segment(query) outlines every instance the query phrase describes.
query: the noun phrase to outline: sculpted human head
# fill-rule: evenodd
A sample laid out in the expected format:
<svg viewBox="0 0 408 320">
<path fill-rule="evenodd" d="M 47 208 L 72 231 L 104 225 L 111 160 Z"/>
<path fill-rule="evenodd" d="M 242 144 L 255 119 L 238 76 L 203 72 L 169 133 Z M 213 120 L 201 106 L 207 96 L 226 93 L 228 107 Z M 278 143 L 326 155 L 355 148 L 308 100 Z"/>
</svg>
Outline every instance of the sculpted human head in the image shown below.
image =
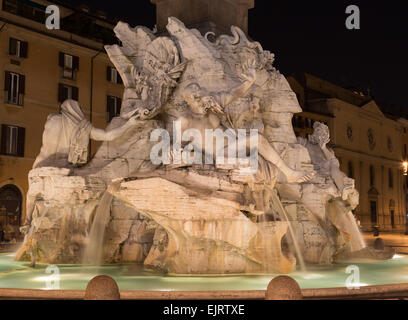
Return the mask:
<svg viewBox="0 0 408 320">
<path fill-rule="evenodd" d="M 323 145 L 327 144 L 330 140 L 330 134 L 328 126 L 324 124 L 319 122 L 315 122 L 313 126 L 314 130 L 313 134 L 309 136 L 309 141 L 314 144 Z"/>
<path fill-rule="evenodd" d="M 189 106 L 192 112 L 198 114 L 205 115 L 211 107 L 211 101 L 210 97 L 206 96 L 204 92 L 200 86 L 196 83 L 191 83 L 185 87 L 182 91 L 182 96 L 185 101 Z"/>
</svg>

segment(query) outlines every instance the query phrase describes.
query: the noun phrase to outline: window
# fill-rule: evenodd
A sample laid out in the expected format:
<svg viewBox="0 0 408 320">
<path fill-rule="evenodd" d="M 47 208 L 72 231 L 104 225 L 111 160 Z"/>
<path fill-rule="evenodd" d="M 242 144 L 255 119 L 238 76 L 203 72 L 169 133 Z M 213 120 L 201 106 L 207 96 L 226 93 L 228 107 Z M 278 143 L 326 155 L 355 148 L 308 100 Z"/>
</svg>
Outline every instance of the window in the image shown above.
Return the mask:
<svg viewBox="0 0 408 320">
<path fill-rule="evenodd" d="M 117 70 L 116 69 L 109 66 L 107 68 L 107 80 L 112 83 L 118 84 L 122 84 L 123 82 Z"/>
<path fill-rule="evenodd" d="M 313 127 L 313 121 L 311 119 L 307 118 L 306 117 L 307 128 L 312 129 Z"/>
<path fill-rule="evenodd" d="M 10 38 L 9 41 L 9 55 L 14 56 L 21 58 L 27 58 L 28 47 L 28 43 L 23 41 L 12 38 Z"/>
<path fill-rule="evenodd" d="M 390 210 L 391 225 L 393 229 L 395 226 L 395 201 L 392 199 L 391 199 L 389 204 Z"/>
<path fill-rule="evenodd" d="M 5 95 L 5 102 L 9 104 L 19 105 L 22 106 L 23 104 L 25 89 L 25 76 L 16 73 L 5 71 L 5 83 L 4 87 Z"/>
<path fill-rule="evenodd" d="M 69 79 L 73 80 L 75 77 L 75 71 L 79 70 L 79 57 L 75 56 L 74 56 L 60 52 L 59 57 L 59 66 L 63 68 L 63 75 L 62 73 L 63 78 Z"/>
<path fill-rule="evenodd" d="M 370 207 L 371 223 L 373 224 L 377 224 L 377 202 L 375 201 L 370 201 Z"/>
<path fill-rule="evenodd" d="M 370 186 L 374 186 L 375 182 L 375 174 L 374 167 L 372 166 L 370 166 Z"/>
<path fill-rule="evenodd" d="M 7 12 L 14 13 L 12 14 L 17 14 L 18 10 L 18 6 L 17 1 L 9 0 L 4 0 L 3 3 L 3 10 Z"/>
<path fill-rule="evenodd" d="M 77 87 L 72 86 L 63 84 L 59 84 L 58 102 L 62 103 L 63 102 L 68 99 L 70 99 L 78 101 L 79 95 L 79 91 Z"/>
<path fill-rule="evenodd" d="M 353 180 L 354 176 L 354 169 L 353 164 L 350 160 L 348 163 L 348 174 L 349 178 L 352 178 Z"/>
<path fill-rule="evenodd" d="M 298 128 L 303 128 L 301 129 L 305 128 L 305 122 L 304 120 L 300 115 L 297 120 L 298 120 L 297 124 Z"/>
<path fill-rule="evenodd" d="M 395 212 L 394 210 L 390 210 L 391 222 L 392 229 L 393 228 L 395 228 Z"/>
<path fill-rule="evenodd" d="M 24 157 L 25 133 L 25 128 L 15 126 L 5 125 L 3 124 L 1 127 L 1 148 L 0 153 L 4 155 L 9 155 L 13 156 Z"/>
<path fill-rule="evenodd" d="M 63 76 L 66 78 L 72 79 L 73 77 L 73 57 L 69 55 L 64 55 L 64 63 Z"/>
<path fill-rule="evenodd" d="M 113 96 L 107 96 L 107 104 L 108 122 L 109 122 L 115 117 L 116 117 L 120 115 L 121 105 L 122 102 L 121 99 Z"/>
<path fill-rule="evenodd" d="M 3 10 L 16 15 L 42 23 L 44 23 L 46 17 L 45 13 L 46 7 L 40 4 L 33 1 L 27 0 L 21 1 L 23 0 L 3 0 Z"/>
<path fill-rule="evenodd" d="M 389 188 L 393 188 L 393 173 L 391 167 L 388 171 L 388 178 L 389 178 L 388 180 L 389 184 Z"/>
<path fill-rule="evenodd" d="M 297 115 L 294 115 L 292 119 L 292 123 L 295 128 L 305 128 L 305 123 L 302 117 Z"/>
<path fill-rule="evenodd" d="M 21 193 L 18 188 L 14 185 L 9 184 L 4 186 L 0 189 L 0 225 L 2 225 L 3 229 L 7 229 L 12 232 L 8 234 L 8 239 L 10 239 L 18 237 L 19 232 L 17 232 L 19 226 L 21 222 L 22 204 L 22 197 Z"/>
</svg>

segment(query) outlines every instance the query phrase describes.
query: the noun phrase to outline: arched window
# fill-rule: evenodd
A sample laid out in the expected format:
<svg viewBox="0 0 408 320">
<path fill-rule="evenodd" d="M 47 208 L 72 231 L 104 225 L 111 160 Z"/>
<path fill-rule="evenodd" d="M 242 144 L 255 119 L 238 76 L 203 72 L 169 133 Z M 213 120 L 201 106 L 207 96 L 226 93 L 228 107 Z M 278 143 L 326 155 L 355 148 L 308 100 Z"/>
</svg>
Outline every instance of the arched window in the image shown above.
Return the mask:
<svg viewBox="0 0 408 320">
<path fill-rule="evenodd" d="M 394 183 L 392 182 L 394 181 L 393 177 L 393 173 L 391 168 L 389 168 L 388 172 L 388 176 L 389 188 L 393 188 Z"/>
<path fill-rule="evenodd" d="M 374 186 L 375 182 L 375 171 L 373 166 L 371 164 L 370 169 L 370 186 Z"/>
<path fill-rule="evenodd" d="M 17 187 L 13 185 L 9 184 L 4 186 L 0 190 L 0 225 L 2 230 L 6 232 L 6 239 L 11 240 L 20 236 L 19 229 L 21 221 L 22 203 L 22 197 L 21 193 Z"/>
<path fill-rule="evenodd" d="M 354 169 L 352 161 L 349 161 L 348 164 L 348 174 L 349 178 L 352 178 L 353 180 L 354 176 Z"/>
</svg>

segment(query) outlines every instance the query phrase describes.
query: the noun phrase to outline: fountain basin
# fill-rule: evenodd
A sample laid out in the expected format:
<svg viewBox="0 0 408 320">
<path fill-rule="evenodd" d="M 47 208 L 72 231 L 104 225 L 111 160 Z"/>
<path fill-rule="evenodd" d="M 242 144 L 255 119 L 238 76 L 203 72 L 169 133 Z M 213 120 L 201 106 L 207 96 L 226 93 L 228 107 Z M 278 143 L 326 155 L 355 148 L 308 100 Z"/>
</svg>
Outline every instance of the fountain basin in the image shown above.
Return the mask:
<svg viewBox="0 0 408 320">
<path fill-rule="evenodd" d="M 277 274 L 253 275 L 205 276 L 177 276 L 158 274 L 140 265 L 134 264 L 123 264 L 119 265 L 106 265 L 98 267 L 71 265 L 58 265 L 60 290 L 85 290 L 87 284 L 94 276 L 102 274 L 108 275 L 115 279 L 121 291 L 126 292 L 136 291 L 171 292 L 179 291 L 188 292 L 207 291 L 205 292 L 237 291 L 246 292 L 251 291 L 255 298 L 260 294 L 255 291 L 264 291 L 270 280 Z M 56 274 L 46 273 L 47 264 L 40 264 L 34 269 L 29 267 L 29 263 L 13 261 L 14 254 L 0 254 L 0 288 L 47 290 L 47 281 L 58 279 Z M 396 255 L 392 260 L 376 262 L 371 261 L 352 263 L 360 270 L 360 281 L 353 284 L 363 288 L 372 286 L 408 283 L 408 255 Z M 301 289 L 327 289 L 345 287 L 347 278 L 351 275 L 346 273 L 346 269 L 350 264 L 335 264 L 330 266 L 308 266 L 308 272 L 304 273 L 297 271 L 290 275 L 299 283 Z"/>
</svg>

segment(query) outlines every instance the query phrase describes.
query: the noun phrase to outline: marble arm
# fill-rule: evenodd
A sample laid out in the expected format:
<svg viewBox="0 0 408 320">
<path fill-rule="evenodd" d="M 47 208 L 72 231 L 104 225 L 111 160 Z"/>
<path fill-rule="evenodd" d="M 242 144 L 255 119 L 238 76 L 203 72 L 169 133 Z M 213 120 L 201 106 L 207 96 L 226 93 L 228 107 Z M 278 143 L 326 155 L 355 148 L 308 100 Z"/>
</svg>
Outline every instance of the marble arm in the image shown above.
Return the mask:
<svg viewBox="0 0 408 320">
<path fill-rule="evenodd" d="M 321 149 L 323 153 L 327 160 L 331 160 L 336 159 L 334 152 L 330 151 L 326 146 L 327 145 L 325 145 L 321 147 Z"/>
<path fill-rule="evenodd" d="M 334 152 L 333 152 L 327 148 L 326 144 L 322 144 L 321 146 L 321 150 L 323 154 L 327 160 L 330 164 L 330 174 L 334 182 L 338 189 L 339 189 L 342 193 L 345 186 L 344 179 L 344 175 L 341 171 L 339 162 L 335 156 Z"/>
<path fill-rule="evenodd" d="M 255 77 L 254 79 L 249 79 L 245 80 L 242 84 L 231 90 L 231 93 L 226 95 L 222 104 L 225 106 L 230 104 L 236 100 L 246 95 L 249 89 L 251 88 L 255 81 Z"/>
<path fill-rule="evenodd" d="M 330 174 L 335 184 L 340 192 L 343 193 L 345 185 L 344 180 L 344 175 L 340 170 L 338 161 L 335 161 L 331 160 L 330 169 Z"/>
<path fill-rule="evenodd" d="M 136 121 L 136 119 L 134 118 L 130 118 L 127 123 L 117 128 L 107 131 L 100 129 L 96 128 L 92 128 L 90 136 L 92 140 L 99 141 L 112 141 L 116 139 L 125 133 L 129 128 L 133 126 Z"/>
</svg>

